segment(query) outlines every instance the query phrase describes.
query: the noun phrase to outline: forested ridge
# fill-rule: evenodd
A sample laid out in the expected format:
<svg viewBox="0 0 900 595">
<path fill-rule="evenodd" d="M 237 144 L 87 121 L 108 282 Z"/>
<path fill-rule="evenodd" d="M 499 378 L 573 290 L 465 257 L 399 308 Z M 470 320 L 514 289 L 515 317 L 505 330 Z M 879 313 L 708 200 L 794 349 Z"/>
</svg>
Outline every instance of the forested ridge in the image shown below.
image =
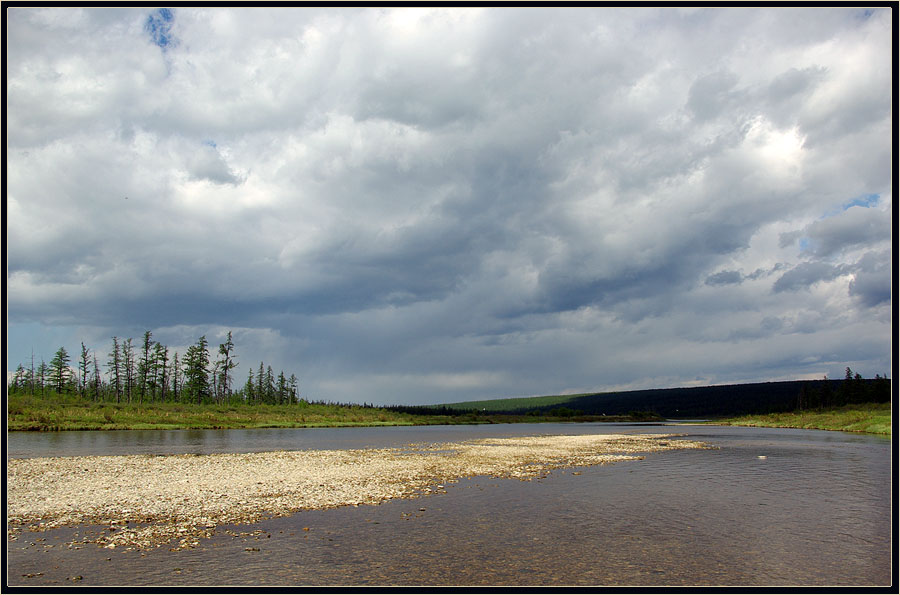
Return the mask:
<svg viewBox="0 0 900 595">
<path fill-rule="evenodd" d="M 650 412 L 669 418 L 723 416 L 823 409 L 857 403 L 890 401 L 892 384 L 888 376 L 876 374 L 873 379 L 865 379 L 847 367 L 843 379 L 802 380 L 681 388 L 648 389 L 617 392 L 513 398 L 445 404 L 444 408 L 462 410 L 482 410 L 493 413 L 545 415 L 624 415 L 634 412 Z"/>
<path fill-rule="evenodd" d="M 96 350 L 90 350 L 82 341 L 80 355 L 74 363 L 64 346 L 59 348 L 50 362 L 30 360 L 29 365 L 19 364 L 8 386 L 10 392 L 44 396 L 50 394 L 77 394 L 87 400 L 135 403 L 153 402 L 208 403 L 242 402 L 246 403 L 285 404 L 301 402 L 297 376 L 292 373 L 287 377 L 283 370 L 276 375 L 271 366 L 261 361 L 254 374 L 254 367 L 250 367 L 246 381 L 236 390 L 234 371 L 238 366 L 231 331 L 213 354 L 205 334 L 181 354 L 152 339 L 152 332 L 147 330 L 137 347 L 132 338 L 124 339 L 114 336 L 102 372 L 100 357 Z"/>
</svg>

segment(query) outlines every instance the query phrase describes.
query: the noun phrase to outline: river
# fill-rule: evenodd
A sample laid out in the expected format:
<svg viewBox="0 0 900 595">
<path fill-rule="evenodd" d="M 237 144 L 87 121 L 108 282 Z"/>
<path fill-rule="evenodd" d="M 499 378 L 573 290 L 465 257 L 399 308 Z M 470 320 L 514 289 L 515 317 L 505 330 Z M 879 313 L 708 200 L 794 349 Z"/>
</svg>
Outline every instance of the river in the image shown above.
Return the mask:
<svg viewBox="0 0 900 595">
<path fill-rule="evenodd" d="M 244 526 L 219 527 L 213 537 L 188 550 L 170 552 L 166 546 L 145 552 L 103 549 L 71 542 L 101 527 L 76 527 L 23 535 L 7 544 L 8 585 L 143 585 L 190 586 L 396 585 L 699 586 L 889 586 L 892 579 L 891 439 L 822 431 L 691 425 L 626 424 L 517 424 L 509 425 L 267 430 L 26 433 L 7 434 L 7 457 L 98 454 L 252 452 L 284 449 L 394 447 L 411 443 L 460 441 L 476 438 L 552 434 L 621 433 L 680 433 L 718 447 L 710 450 L 683 450 L 649 454 L 644 460 L 557 471 L 534 481 L 474 477 L 446 486 L 445 493 L 377 505 L 312 511 Z"/>
</svg>

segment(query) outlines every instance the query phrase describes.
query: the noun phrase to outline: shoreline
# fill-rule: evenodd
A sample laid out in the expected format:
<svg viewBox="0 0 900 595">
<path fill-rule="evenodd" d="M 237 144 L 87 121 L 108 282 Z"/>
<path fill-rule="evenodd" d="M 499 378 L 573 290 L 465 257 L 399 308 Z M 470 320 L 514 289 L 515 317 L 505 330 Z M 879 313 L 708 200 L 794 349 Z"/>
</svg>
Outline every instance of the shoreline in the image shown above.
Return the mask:
<svg viewBox="0 0 900 595">
<path fill-rule="evenodd" d="M 705 423 L 727 426 L 760 427 L 825 430 L 892 437 L 892 403 L 861 403 L 829 408 L 765 414 L 755 414 L 712 420 Z"/>
<path fill-rule="evenodd" d="M 202 404 L 169 402 L 119 403 L 100 401 L 86 401 L 70 394 L 58 398 L 15 394 L 9 395 L 7 415 L 7 432 L 22 432 L 212 429 L 278 429 L 289 428 L 491 424 L 496 423 L 528 423 L 570 421 L 598 421 L 615 422 L 652 420 L 643 416 L 636 418 L 630 415 L 605 416 L 601 415 L 527 415 L 475 412 L 440 413 L 435 411 L 409 412 L 368 406 L 309 403 L 286 405 L 252 404 L 231 402 Z"/>
<path fill-rule="evenodd" d="M 220 425 L 214 423 L 206 424 L 170 424 L 156 423 L 134 424 L 76 425 L 65 427 L 22 427 L 22 423 L 15 427 L 7 427 L 7 432 L 24 433 L 37 433 L 98 431 L 191 430 L 240 430 L 281 429 L 344 428 L 375 427 L 419 426 L 490 425 L 528 423 L 614 423 L 647 422 L 663 423 L 666 419 L 635 419 L 628 416 L 591 416 L 565 417 L 510 415 L 493 414 L 474 419 L 464 418 L 458 420 L 452 417 L 438 420 L 411 421 L 315 422 L 276 423 Z"/>
<path fill-rule="evenodd" d="M 8 540 L 16 540 L 21 533 L 75 525 L 106 525 L 109 529 L 86 541 L 101 547 L 147 549 L 177 542 L 171 549 L 193 547 L 202 538 L 211 536 L 219 525 L 251 523 L 304 510 L 377 504 L 394 498 L 416 498 L 466 477 L 485 476 L 531 480 L 554 469 L 642 459 L 648 453 L 682 449 L 711 448 L 702 442 L 681 439 L 679 434 L 540 436 L 508 438 L 490 438 L 454 443 L 412 444 L 399 448 L 308 451 L 282 451 L 240 454 L 87 456 L 10 459 L 7 466 L 7 512 Z"/>
</svg>

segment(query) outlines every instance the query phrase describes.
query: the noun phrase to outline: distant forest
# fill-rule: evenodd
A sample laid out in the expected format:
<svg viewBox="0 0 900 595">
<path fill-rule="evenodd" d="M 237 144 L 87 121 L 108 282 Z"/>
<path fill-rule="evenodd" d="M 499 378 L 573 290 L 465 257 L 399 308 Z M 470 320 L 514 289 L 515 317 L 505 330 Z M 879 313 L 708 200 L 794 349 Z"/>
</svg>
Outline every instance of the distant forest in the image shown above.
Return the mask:
<svg viewBox="0 0 900 595">
<path fill-rule="evenodd" d="M 745 384 L 718 386 L 634 391 L 580 396 L 569 401 L 564 405 L 573 410 L 582 410 L 586 413 L 622 414 L 632 410 L 651 411 L 668 418 L 679 418 L 757 414 L 828 408 L 854 403 L 891 401 L 891 381 L 877 374 L 874 379 L 864 379 L 847 367 L 844 380 L 828 379 Z"/>
<path fill-rule="evenodd" d="M 560 417 L 571 417 L 587 415 L 613 416 L 649 413 L 668 418 L 695 418 L 769 413 L 837 407 L 851 403 L 886 402 L 891 400 L 891 382 L 887 377 L 876 374 L 875 379 L 865 379 L 847 367 L 843 379 L 804 380 L 682 388 L 655 389 L 600 393 L 514 398 L 454 403 L 429 407 L 394 407 L 410 413 L 452 414 L 456 412 L 482 412 L 487 414 L 534 415 L 550 415 Z"/>
<path fill-rule="evenodd" d="M 131 338 L 123 340 L 113 336 L 103 375 L 97 352 L 88 349 L 82 341 L 80 358 L 74 363 L 64 347 L 60 347 L 50 362 L 31 360 L 29 367 L 19 363 L 8 387 L 9 392 L 45 396 L 52 394 L 77 394 L 87 400 L 142 403 L 147 402 L 216 403 L 235 401 L 249 403 L 286 404 L 301 402 L 297 378 L 293 373 L 287 378 L 282 370 L 276 377 L 272 367 L 260 362 L 255 375 L 252 366 L 244 384 L 235 391 L 233 371 L 238 367 L 230 330 L 225 341 L 219 345 L 215 359 L 211 360 L 209 343 L 204 335 L 194 344 L 189 346 L 180 358 L 177 351 L 170 356 L 168 347 L 152 340 L 152 332 L 147 330 L 137 350 Z"/>
</svg>

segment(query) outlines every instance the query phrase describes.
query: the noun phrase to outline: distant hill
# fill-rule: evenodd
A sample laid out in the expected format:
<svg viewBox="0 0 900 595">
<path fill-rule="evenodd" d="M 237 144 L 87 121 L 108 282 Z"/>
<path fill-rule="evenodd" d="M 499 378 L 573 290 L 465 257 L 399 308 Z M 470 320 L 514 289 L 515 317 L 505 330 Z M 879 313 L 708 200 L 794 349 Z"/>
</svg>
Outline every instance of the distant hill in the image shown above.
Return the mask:
<svg viewBox="0 0 900 595">
<path fill-rule="evenodd" d="M 651 411 L 668 418 L 712 417 L 789 411 L 817 403 L 828 404 L 846 397 L 849 402 L 890 402 L 890 381 L 884 378 L 869 380 L 863 379 L 845 387 L 845 380 L 791 381 L 726 385 L 703 387 L 658 389 L 567 395 L 557 395 L 460 402 L 437 406 L 453 410 L 475 410 L 495 413 L 526 414 L 530 412 L 545 413 L 555 409 L 563 408 L 589 415 L 625 415 L 634 411 Z"/>
</svg>

